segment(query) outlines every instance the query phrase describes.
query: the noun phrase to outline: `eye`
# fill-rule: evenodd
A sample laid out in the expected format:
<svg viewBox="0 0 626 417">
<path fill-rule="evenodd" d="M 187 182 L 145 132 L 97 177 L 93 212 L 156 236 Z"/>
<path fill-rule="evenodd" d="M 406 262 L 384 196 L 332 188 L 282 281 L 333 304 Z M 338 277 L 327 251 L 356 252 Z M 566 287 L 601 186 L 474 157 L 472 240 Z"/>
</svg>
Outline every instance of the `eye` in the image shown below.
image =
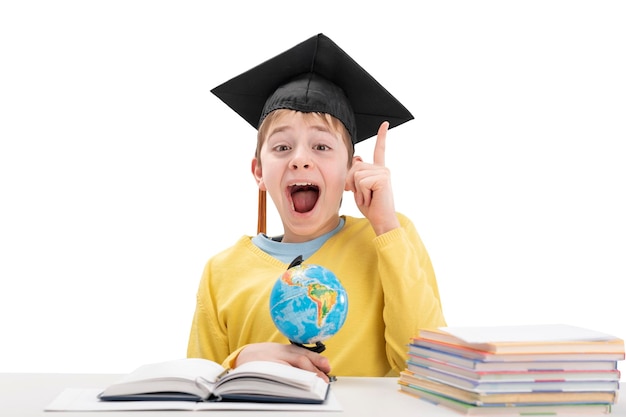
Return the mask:
<svg viewBox="0 0 626 417">
<path fill-rule="evenodd" d="M 316 150 L 323 151 L 327 151 L 331 149 L 328 145 L 322 144 L 317 144 L 319 145 L 315 145 L 314 148 Z"/>
<path fill-rule="evenodd" d="M 288 145 L 276 145 L 278 146 L 274 146 L 273 149 L 278 152 L 282 152 L 287 151 L 291 149 Z"/>
</svg>

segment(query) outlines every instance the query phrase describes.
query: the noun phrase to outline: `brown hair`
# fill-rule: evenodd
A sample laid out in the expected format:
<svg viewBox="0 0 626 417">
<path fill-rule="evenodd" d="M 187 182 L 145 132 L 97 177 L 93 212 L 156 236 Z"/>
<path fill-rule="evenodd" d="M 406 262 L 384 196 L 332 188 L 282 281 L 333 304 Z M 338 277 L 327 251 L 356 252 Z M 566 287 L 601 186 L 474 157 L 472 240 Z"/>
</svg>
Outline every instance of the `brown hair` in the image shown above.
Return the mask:
<svg viewBox="0 0 626 417">
<path fill-rule="evenodd" d="M 347 164 L 349 168 L 352 163 L 354 153 L 354 149 L 349 132 L 340 120 L 326 113 L 314 112 L 304 114 L 307 114 L 317 118 L 326 124 L 331 130 L 340 134 L 348 150 L 348 159 Z M 296 110 L 283 109 L 279 109 L 272 112 L 266 116 L 258 130 L 257 141 L 257 145 L 255 155 L 258 161 L 258 165 L 261 166 L 261 160 L 260 155 L 261 149 L 267 137 L 269 129 L 273 121 L 274 121 L 287 112 L 291 112 Z"/>
</svg>

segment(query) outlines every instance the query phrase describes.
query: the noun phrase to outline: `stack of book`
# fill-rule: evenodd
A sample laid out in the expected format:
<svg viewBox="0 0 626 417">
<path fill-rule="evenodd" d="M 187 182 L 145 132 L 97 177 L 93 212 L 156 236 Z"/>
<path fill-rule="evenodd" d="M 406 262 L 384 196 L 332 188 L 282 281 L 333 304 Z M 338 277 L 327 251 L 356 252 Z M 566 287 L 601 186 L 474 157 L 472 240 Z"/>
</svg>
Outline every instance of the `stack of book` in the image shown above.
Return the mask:
<svg viewBox="0 0 626 417">
<path fill-rule="evenodd" d="M 421 331 L 409 343 L 407 366 L 399 378 L 400 390 L 432 403 L 445 406 L 468 415 L 571 414 L 576 415 L 608 414 L 617 400 L 620 377 L 618 362 L 625 357 L 623 340 L 607 334 L 574 326 L 557 324 L 551 325 L 464 327 L 448 327 Z"/>
</svg>

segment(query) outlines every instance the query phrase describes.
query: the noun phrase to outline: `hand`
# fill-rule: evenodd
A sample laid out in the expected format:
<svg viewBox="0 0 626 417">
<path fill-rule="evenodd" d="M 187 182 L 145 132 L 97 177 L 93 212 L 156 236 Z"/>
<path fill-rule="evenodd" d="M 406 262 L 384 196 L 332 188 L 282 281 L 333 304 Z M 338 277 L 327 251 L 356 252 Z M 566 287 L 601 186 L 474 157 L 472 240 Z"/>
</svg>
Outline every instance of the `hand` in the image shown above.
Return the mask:
<svg viewBox="0 0 626 417">
<path fill-rule="evenodd" d="M 361 157 L 355 156 L 346 181 L 346 191 L 354 191 L 355 202 L 360 211 L 370 222 L 376 234 L 380 235 L 400 226 L 395 209 L 389 169 L 385 167 L 385 153 L 386 137 L 389 126 L 389 122 L 383 122 L 378 130 L 374 154 L 373 164 L 364 163 Z"/>
<path fill-rule="evenodd" d="M 258 360 L 271 361 L 286 364 L 309 371 L 314 372 L 328 383 L 329 381 L 328 373 L 331 369 L 327 358 L 319 354 L 294 345 L 287 345 L 276 343 L 257 343 L 246 346 L 239 354 L 236 361 L 236 367 L 246 362 Z"/>
</svg>

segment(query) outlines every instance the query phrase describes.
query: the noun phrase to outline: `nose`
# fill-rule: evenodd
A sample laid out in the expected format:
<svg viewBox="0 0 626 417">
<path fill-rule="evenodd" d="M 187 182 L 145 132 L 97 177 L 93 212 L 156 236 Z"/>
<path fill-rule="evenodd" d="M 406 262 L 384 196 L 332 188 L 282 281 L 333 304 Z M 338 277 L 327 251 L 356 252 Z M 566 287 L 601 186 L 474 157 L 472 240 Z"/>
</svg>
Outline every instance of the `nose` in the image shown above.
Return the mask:
<svg viewBox="0 0 626 417">
<path fill-rule="evenodd" d="M 299 169 L 309 169 L 313 167 L 313 164 L 310 153 L 302 147 L 300 147 L 293 153 L 293 157 L 291 163 L 291 167 L 296 170 Z"/>
</svg>

